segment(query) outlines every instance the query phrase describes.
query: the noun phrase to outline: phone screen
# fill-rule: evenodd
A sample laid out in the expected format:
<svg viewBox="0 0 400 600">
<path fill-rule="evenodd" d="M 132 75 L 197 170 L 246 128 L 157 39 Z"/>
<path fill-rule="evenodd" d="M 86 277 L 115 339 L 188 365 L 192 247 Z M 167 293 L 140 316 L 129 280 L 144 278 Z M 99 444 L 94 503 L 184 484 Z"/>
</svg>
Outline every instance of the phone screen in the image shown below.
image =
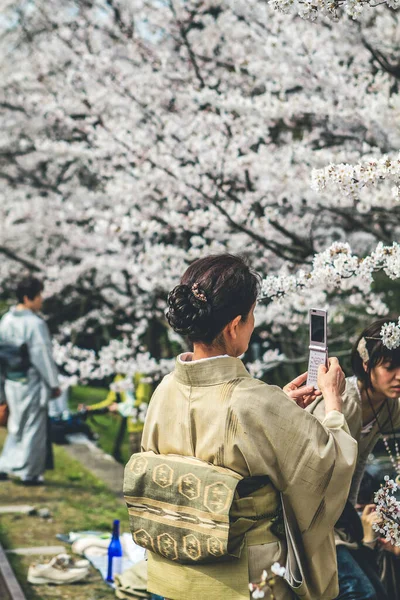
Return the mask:
<svg viewBox="0 0 400 600">
<path fill-rule="evenodd" d="M 311 317 L 311 342 L 326 343 L 325 336 L 325 320 L 323 316 L 312 314 Z"/>
</svg>

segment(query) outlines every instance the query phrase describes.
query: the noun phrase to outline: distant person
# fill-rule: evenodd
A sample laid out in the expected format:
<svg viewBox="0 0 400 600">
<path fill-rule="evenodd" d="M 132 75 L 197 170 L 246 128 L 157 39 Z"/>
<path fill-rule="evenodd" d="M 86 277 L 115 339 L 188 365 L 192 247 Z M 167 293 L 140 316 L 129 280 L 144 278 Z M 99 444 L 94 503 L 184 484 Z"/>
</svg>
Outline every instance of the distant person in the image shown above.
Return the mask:
<svg viewBox="0 0 400 600">
<path fill-rule="evenodd" d="M 102 401 L 92 405 L 79 405 L 78 409 L 91 411 L 99 409 L 108 408 L 109 412 L 118 413 L 127 420 L 127 430 L 129 435 L 130 453 L 140 452 L 141 448 L 141 440 L 147 408 L 153 391 L 153 386 L 142 373 L 135 373 L 133 380 L 133 390 L 127 389 L 121 389 L 121 391 L 117 391 L 121 381 L 125 380 L 124 375 L 117 375 L 114 379 L 114 389 L 110 389 L 106 398 Z"/>
<path fill-rule="evenodd" d="M 43 483 L 43 475 L 46 468 L 52 468 L 51 444 L 48 438 L 48 399 L 58 397 L 61 393 L 58 381 L 58 371 L 52 356 L 52 346 L 49 332 L 46 323 L 38 314 L 42 306 L 43 283 L 35 277 L 29 276 L 21 280 L 17 287 L 16 293 L 18 304 L 7 312 L 0 321 L 0 341 L 19 346 L 26 344 L 28 349 L 30 365 L 25 372 L 7 372 L 4 389 L 9 410 L 8 433 L 0 460 L 0 479 L 6 479 L 8 475 L 14 475 L 27 485 L 38 485 Z"/>
</svg>

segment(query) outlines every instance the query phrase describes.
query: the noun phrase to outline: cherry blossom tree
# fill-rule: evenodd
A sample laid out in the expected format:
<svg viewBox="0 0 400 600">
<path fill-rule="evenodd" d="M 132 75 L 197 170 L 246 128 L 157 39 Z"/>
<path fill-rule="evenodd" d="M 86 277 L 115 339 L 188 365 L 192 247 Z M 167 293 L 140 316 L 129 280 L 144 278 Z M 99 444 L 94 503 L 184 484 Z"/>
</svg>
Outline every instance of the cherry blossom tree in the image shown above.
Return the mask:
<svg viewBox="0 0 400 600">
<path fill-rule="evenodd" d="M 363 12 L 372 8 L 376 8 L 377 3 L 370 0 L 271 0 L 270 3 L 275 9 L 285 13 L 294 13 L 300 15 L 302 18 L 314 20 L 321 16 L 327 16 L 334 20 L 338 19 L 344 14 L 349 16 L 354 19 L 358 19 Z M 377 5 L 384 4 L 393 9 L 398 9 L 400 5 L 398 0 L 385 0 Z"/>
<path fill-rule="evenodd" d="M 0 101 L 3 125 L 0 141 L 1 212 L 0 247 L 0 278 L 4 297 L 9 295 L 16 275 L 27 268 L 46 278 L 48 314 L 58 328 L 57 356 L 85 378 L 138 369 L 151 373 L 167 370 L 170 363 L 159 361 L 160 350 L 152 347 L 154 330 L 163 319 L 166 295 L 190 261 L 209 252 L 242 252 L 264 276 L 264 300 L 258 310 L 258 332 L 268 351 L 253 369 L 260 375 L 267 361 L 278 362 L 282 349 L 278 340 L 301 327 L 309 307 L 329 305 L 332 322 L 342 323 L 345 314 L 385 315 L 388 311 L 383 295 L 370 291 L 374 272 L 383 271 L 393 280 L 400 276 L 398 236 L 400 228 L 398 190 L 400 134 L 398 14 L 386 6 L 365 10 L 356 22 L 345 15 L 337 24 L 323 16 L 315 23 L 277 11 L 263 0 L 69 0 L 61 6 L 54 0 L 8 0 L 0 22 L 2 55 Z M 76 346 L 94 347 L 98 339 L 102 348 L 99 356 Z M 169 331 L 171 344 L 178 341 Z"/>
</svg>

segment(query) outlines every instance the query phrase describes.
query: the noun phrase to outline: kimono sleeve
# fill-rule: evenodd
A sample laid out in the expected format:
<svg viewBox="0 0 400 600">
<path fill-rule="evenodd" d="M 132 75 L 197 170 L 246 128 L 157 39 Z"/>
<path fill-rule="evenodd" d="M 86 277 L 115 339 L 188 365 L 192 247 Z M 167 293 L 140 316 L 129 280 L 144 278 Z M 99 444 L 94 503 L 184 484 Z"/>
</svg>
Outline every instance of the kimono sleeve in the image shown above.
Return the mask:
<svg viewBox="0 0 400 600">
<path fill-rule="evenodd" d="M 117 398 L 116 392 L 110 389 L 105 399 L 94 404 L 90 405 L 90 409 L 93 410 L 105 408 L 116 402 Z"/>
<path fill-rule="evenodd" d="M 329 412 L 321 422 L 311 414 L 301 408 L 280 389 L 272 386 L 256 386 L 256 379 L 249 393 L 245 409 L 241 414 L 241 423 L 246 434 L 240 448 L 245 457 L 252 475 L 268 474 L 276 488 L 280 491 L 285 510 L 296 530 L 307 579 L 304 585 L 308 590 L 303 598 L 333 598 L 337 592 L 336 554 L 333 533 L 334 526 L 342 511 L 348 496 L 357 456 L 357 443 L 350 434 L 343 414 L 336 411 Z M 246 443 L 248 435 L 253 444 Z"/>
<path fill-rule="evenodd" d="M 58 370 L 52 355 L 52 345 L 50 335 L 46 323 L 40 319 L 38 319 L 34 326 L 32 332 L 28 345 L 29 347 L 29 355 L 32 366 L 38 371 L 41 377 L 50 388 L 55 388 L 59 386 L 58 377 Z"/>
<path fill-rule="evenodd" d="M 332 479 L 340 478 L 340 488 L 343 493 L 343 505 L 349 489 L 357 455 L 357 444 L 350 434 L 344 416 L 340 413 L 333 411 L 323 418 L 322 422 L 301 408 L 278 387 L 267 385 L 254 379 L 237 392 L 237 396 L 244 395 L 243 399 L 237 397 L 237 405 L 240 405 L 238 418 L 241 426 L 238 430 L 236 442 L 245 458 L 251 475 L 261 475 L 268 474 L 276 488 L 284 494 L 290 494 L 293 489 L 297 494 L 303 493 L 306 499 L 310 496 L 312 506 L 319 501 L 317 497 L 325 493 Z M 307 508 L 302 519 L 307 528 Z"/>
<path fill-rule="evenodd" d="M 354 439 L 359 440 L 362 424 L 361 408 L 359 403 L 356 385 L 354 378 L 347 378 L 345 390 L 342 396 L 342 411 L 351 434 Z M 312 414 L 321 422 L 323 422 L 325 418 L 325 403 L 323 397 L 319 397 L 310 405 L 305 410 Z"/>
</svg>

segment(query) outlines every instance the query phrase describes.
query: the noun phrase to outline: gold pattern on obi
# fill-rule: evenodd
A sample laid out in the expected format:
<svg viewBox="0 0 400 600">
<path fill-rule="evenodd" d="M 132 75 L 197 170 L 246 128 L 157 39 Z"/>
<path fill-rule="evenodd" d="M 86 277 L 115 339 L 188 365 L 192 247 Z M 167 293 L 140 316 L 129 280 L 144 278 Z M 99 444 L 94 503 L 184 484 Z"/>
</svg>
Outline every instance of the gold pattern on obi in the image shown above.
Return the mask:
<svg viewBox="0 0 400 600">
<path fill-rule="evenodd" d="M 227 509 L 231 504 L 232 499 L 232 495 L 231 491 L 228 486 L 221 482 L 217 482 L 210 485 L 205 488 L 204 502 L 204 506 L 211 512 L 219 513 Z"/>
<path fill-rule="evenodd" d="M 138 457 L 133 460 L 131 464 L 130 469 L 135 475 L 139 476 L 144 474 L 146 470 L 148 464 L 148 460 L 146 458 L 142 457 Z"/>
<path fill-rule="evenodd" d="M 224 551 L 222 541 L 215 537 L 209 537 L 207 541 L 207 549 L 209 553 L 210 554 L 216 557 L 223 555 Z"/>
<path fill-rule="evenodd" d="M 191 500 L 197 499 L 200 495 L 201 482 L 200 479 L 191 473 L 181 476 L 178 480 L 178 489 L 180 494 Z"/>
<path fill-rule="evenodd" d="M 201 546 L 200 542 L 196 536 L 192 534 L 183 537 L 183 549 L 186 554 L 193 560 L 198 560 L 201 556 Z"/>
<path fill-rule="evenodd" d="M 143 529 L 139 529 L 133 533 L 133 538 L 136 544 L 142 547 L 144 547 L 151 550 L 154 550 L 153 538 L 151 537 L 147 531 Z"/>
<path fill-rule="evenodd" d="M 153 471 L 153 475 L 152 479 L 159 487 L 164 488 L 171 486 L 173 481 L 173 476 L 174 472 L 172 468 L 168 465 L 164 463 L 159 465 L 155 467 Z"/>
<path fill-rule="evenodd" d="M 167 558 L 171 560 L 177 560 L 178 556 L 177 543 L 173 537 L 167 533 L 163 533 L 157 537 L 158 546 L 159 552 Z"/>
</svg>

